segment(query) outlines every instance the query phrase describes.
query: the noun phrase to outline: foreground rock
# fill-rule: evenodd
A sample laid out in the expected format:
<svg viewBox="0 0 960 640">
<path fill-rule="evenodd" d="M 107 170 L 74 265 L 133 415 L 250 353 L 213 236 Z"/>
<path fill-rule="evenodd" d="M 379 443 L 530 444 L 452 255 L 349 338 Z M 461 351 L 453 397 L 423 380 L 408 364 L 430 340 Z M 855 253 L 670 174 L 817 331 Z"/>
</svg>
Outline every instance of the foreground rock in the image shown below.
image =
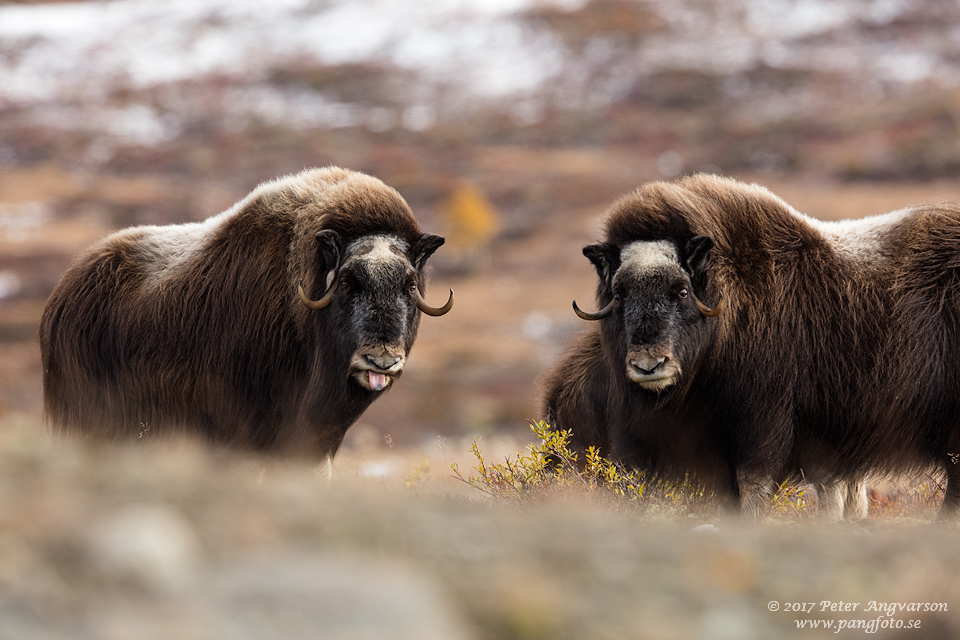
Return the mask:
<svg viewBox="0 0 960 640">
<path fill-rule="evenodd" d="M 294 463 L 216 455 L 189 445 L 144 449 L 41 442 L 24 437 L 0 439 L 0 638 L 196 638 L 456 639 L 594 638 L 814 638 L 832 636 L 840 623 L 879 626 L 877 637 L 948 638 L 960 633 L 960 550 L 955 534 L 915 522 L 872 521 L 869 529 L 782 524 L 739 531 L 695 521 L 656 522 L 615 514 L 577 499 L 521 511 L 480 502 L 469 496 L 426 497 L 380 487 L 320 482 L 311 467 Z M 913 603 L 942 604 L 941 611 L 910 611 Z M 906 605 L 888 615 L 891 602 Z M 834 627 L 812 629 L 823 619 Z M 807 611 L 786 611 L 794 602 Z"/>
</svg>

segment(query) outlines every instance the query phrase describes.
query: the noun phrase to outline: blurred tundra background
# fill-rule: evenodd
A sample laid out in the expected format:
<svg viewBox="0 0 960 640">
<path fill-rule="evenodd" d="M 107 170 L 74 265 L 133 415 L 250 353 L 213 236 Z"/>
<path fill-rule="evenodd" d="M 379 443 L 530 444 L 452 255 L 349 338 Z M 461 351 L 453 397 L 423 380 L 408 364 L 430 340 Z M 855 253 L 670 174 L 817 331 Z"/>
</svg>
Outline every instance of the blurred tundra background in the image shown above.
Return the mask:
<svg viewBox="0 0 960 640">
<path fill-rule="evenodd" d="M 906 517 L 875 532 L 775 528 L 774 532 L 688 534 L 698 521 L 651 525 L 580 502 L 519 513 L 490 507 L 448 471 L 450 461 L 470 468 L 469 443 L 478 436 L 491 459 L 511 454 L 531 440 L 526 420 L 538 417 L 536 380 L 580 327 L 569 301 L 593 298 L 594 271 L 579 250 L 597 239 L 599 216 L 613 199 L 641 183 L 705 170 L 763 183 L 803 212 L 826 219 L 861 217 L 915 203 L 960 199 L 960 5 L 954 0 L 234 0 L 119 0 L 88 2 L 0 2 L 0 525 L 0 638 L 328 637 L 333 638 L 716 638 L 817 637 L 822 631 L 796 628 L 793 614 L 769 611 L 767 601 L 864 600 L 918 600 L 949 603 L 948 613 L 923 614 L 921 630 L 879 630 L 890 637 L 951 638 L 960 630 L 956 544 Z M 445 318 L 425 319 L 402 381 L 352 427 L 328 488 L 297 463 L 237 458 L 192 448 L 99 450 L 80 443 L 51 443 L 42 430 L 37 324 L 46 298 L 76 251 L 118 227 L 195 221 L 224 210 L 265 179 L 330 163 L 371 173 L 401 191 L 425 229 L 446 235 L 447 243 L 432 260 L 432 292 L 456 289 L 458 306 Z M 897 491 L 874 496 L 874 509 L 896 502 Z"/>
</svg>

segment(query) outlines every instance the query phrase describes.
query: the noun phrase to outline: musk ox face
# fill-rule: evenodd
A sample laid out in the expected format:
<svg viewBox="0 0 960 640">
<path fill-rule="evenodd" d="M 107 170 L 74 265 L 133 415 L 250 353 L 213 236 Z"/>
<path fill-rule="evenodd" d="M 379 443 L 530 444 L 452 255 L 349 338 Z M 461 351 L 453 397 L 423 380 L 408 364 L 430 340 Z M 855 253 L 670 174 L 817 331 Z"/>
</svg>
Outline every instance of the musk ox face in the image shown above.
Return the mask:
<svg viewBox="0 0 960 640">
<path fill-rule="evenodd" d="M 590 314 L 581 312 L 574 301 L 574 307 L 580 317 L 590 320 L 602 320 L 604 332 L 625 369 L 626 378 L 646 390 L 659 393 L 678 383 L 687 364 L 693 364 L 703 339 L 703 319 L 720 314 L 721 304 L 711 309 L 702 304 L 694 293 L 693 280 L 703 281 L 708 251 L 713 247 L 713 240 L 705 235 L 692 238 L 681 251 L 673 242 L 665 240 L 636 241 L 621 247 L 605 243 L 590 245 L 584 248 L 584 253 L 594 264 L 600 277 L 599 299 L 607 304 L 598 313 Z"/>
<path fill-rule="evenodd" d="M 443 308 L 435 309 L 426 304 L 420 292 L 424 285 L 423 267 L 427 259 L 445 240 L 439 236 L 424 233 L 414 246 L 394 235 L 364 235 L 343 248 L 339 234 L 329 229 L 317 233 L 323 267 L 326 274 L 324 295 L 317 301 L 310 300 L 300 286 L 301 301 L 317 313 L 324 314 L 323 325 L 339 333 L 338 343 L 350 352 L 346 375 L 365 389 L 376 392 L 385 391 L 401 374 L 407 357 L 416 337 L 419 320 L 418 310 L 433 315 L 442 315 L 452 307 L 453 294 Z"/>
</svg>

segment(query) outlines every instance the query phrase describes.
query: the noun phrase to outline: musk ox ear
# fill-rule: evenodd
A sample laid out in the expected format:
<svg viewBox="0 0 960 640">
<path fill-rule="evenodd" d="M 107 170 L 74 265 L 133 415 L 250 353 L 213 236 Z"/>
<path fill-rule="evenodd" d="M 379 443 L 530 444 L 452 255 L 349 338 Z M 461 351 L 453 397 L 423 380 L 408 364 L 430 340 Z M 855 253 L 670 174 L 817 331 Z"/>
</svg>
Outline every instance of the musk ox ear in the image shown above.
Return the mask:
<svg viewBox="0 0 960 640">
<path fill-rule="evenodd" d="M 614 245 L 606 243 L 595 243 L 597 244 L 588 245 L 583 248 L 583 253 L 594 265 L 601 281 L 609 285 L 612 281 L 613 277 L 620 265 L 620 249 Z"/>
<path fill-rule="evenodd" d="M 436 234 L 424 233 L 416 243 L 412 252 L 413 258 L 412 262 L 417 271 L 421 271 L 427 260 L 438 248 L 444 244 L 445 238 Z"/>
<path fill-rule="evenodd" d="M 702 275 L 705 270 L 709 251 L 714 247 L 715 243 L 711 237 L 704 235 L 697 235 L 688 241 L 684 249 L 684 260 L 687 267 L 692 275 Z"/>
<path fill-rule="evenodd" d="M 335 279 L 336 273 L 340 266 L 340 260 L 342 253 L 342 244 L 339 234 L 335 231 L 329 229 L 320 231 L 315 235 L 324 264 L 323 273 L 319 275 L 320 281 L 325 283 L 325 293 L 319 300 L 313 300 L 308 297 L 303 287 L 303 279 L 301 278 L 298 285 L 298 292 L 301 302 L 310 309 L 317 310 L 326 308 L 331 302 L 335 289 L 332 285 Z"/>
<path fill-rule="evenodd" d="M 318 232 L 315 236 L 320 248 L 321 254 L 324 260 L 324 272 L 336 271 L 340 265 L 340 260 L 342 253 L 342 242 L 339 234 L 335 231 L 331 229 L 327 229 Z"/>
</svg>

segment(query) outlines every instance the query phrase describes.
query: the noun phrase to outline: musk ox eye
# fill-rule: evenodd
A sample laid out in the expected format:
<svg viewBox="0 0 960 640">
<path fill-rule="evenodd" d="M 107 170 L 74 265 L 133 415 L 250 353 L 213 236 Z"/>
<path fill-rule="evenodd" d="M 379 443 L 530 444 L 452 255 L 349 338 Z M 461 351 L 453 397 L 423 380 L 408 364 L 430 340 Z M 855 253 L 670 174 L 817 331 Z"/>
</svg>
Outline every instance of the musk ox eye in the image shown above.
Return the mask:
<svg viewBox="0 0 960 640">
<path fill-rule="evenodd" d="M 350 292 L 352 287 L 351 286 L 350 282 L 346 280 L 341 280 L 340 285 L 341 290 L 345 293 L 349 293 Z"/>
<path fill-rule="evenodd" d="M 410 284 L 408 287 L 409 293 L 414 296 L 417 292 L 417 286 L 414 282 L 414 284 Z"/>
<path fill-rule="evenodd" d="M 681 289 L 679 293 L 679 297 L 684 299 L 688 297 L 688 291 L 685 287 L 684 289 Z"/>
</svg>

